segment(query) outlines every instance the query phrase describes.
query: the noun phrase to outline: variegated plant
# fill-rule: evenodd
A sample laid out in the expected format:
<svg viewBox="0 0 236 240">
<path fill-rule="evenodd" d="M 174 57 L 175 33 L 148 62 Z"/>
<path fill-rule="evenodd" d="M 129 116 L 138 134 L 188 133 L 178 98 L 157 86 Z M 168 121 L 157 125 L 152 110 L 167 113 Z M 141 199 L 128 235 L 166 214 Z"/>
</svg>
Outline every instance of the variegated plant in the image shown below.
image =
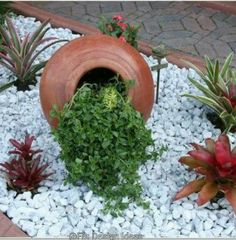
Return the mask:
<svg viewBox="0 0 236 240">
<path fill-rule="evenodd" d="M 0 86 L 0 92 L 4 90 L 13 85 L 17 86 L 17 90 L 25 90 L 29 89 L 29 85 L 34 85 L 36 82 L 35 75 L 40 69 L 44 67 L 47 61 L 44 61 L 37 64 L 34 64 L 35 59 L 45 50 L 49 47 L 55 44 L 66 40 L 58 40 L 54 37 L 44 37 L 46 33 L 50 28 L 45 26 L 50 22 L 48 20 L 42 23 L 30 36 L 29 32 L 24 39 L 20 38 L 12 22 L 8 16 L 6 19 L 6 29 L 4 26 L 0 26 L 0 33 L 2 37 L 4 44 L 0 45 L 0 63 L 2 65 L 9 69 L 17 78 L 16 80 Z M 51 42 L 44 46 L 39 50 L 37 52 L 37 47 L 46 42 Z"/>
<path fill-rule="evenodd" d="M 231 68 L 231 64 L 233 57 L 233 53 L 231 53 L 226 59 L 222 67 L 221 68 L 218 59 L 214 62 L 207 57 L 205 57 L 206 65 L 206 73 L 203 72 L 198 68 L 194 65 L 188 62 L 188 65 L 196 71 L 202 79 L 205 84 L 202 84 L 194 79 L 189 77 L 190 82 L 206 96 L 198 96 L 190 94 L 184 94 L 183 96 L 191 97 L 205 104 L 215 111 L 222 121 L 224 125 L 224 132 L 226 133 L 236 126 L 236 71 Z"/>
</svg>

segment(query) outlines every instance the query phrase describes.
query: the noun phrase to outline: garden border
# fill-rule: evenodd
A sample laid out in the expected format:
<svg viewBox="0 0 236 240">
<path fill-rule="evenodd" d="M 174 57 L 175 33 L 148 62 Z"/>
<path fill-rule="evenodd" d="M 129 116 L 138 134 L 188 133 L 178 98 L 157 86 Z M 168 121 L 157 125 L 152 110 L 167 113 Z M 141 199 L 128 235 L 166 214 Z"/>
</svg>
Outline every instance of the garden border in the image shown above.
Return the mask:
<svg viewBox="0 0 236 240">
<path fill-rule="evenodd" d="M 219 2 L 205 1 L 203 2 L 198 2 L 197 4 L 201 7 L 208 8 L 221 11 L 221 12 L 228 13 L 235 15 L 236 15 L 236 5 L 234 6 L 233 6 L 229 4 L 227 3 L 229 2 Z"/>
</svg>

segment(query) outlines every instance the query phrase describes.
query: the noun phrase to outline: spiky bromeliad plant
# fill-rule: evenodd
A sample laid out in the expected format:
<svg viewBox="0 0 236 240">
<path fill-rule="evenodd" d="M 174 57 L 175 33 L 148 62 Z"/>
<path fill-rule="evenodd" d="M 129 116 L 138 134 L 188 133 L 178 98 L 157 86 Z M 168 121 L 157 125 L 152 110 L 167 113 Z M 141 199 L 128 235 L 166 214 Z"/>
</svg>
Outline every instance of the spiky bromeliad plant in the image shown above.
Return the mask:
<svg viewBox="0 0 236 240">
<path fill-rule="evenodd" d="M 183 96 L 191 97 L 205 104 L 211 108 L 219 117 L 222 121 L 224 125 L 224 132 L 226 133 L 230 131 L 231 129 L 236 127 L 236 71 L 230 67 L 233 57 L 233 53 L 231 53 L 226 59 L 221 69 L 218 59 L 214 62 L 207 57 L 205 57 L 206 63 L 206 73 L 204 73 L 195 66 L 188 62 L 189 66 L 193 68 L 197 72 L 204 82 L 206 84 L 202 84 L 190 77 L 189 78 L 190 82 L 206 96 L 197 96 L 189 94 L 184 94 Z"/>
<path fill-rule="evenodd" d="M 42 23 L 30 36 L 29 32 L 24 39 L 20 38 L 12 22 L 8 16 L 6 19 L 6 24 L 7 30 L 4 26 L 0 26 L 0 33 L 2 37 L 4 44 L 0 44 L 0 49 L 3 53 L 0 52 L 0 64 L 4 66 L 10 70 L 17 78 L 17 80 L 7 83 L 0 87 L 0 92 L 4 90 L 13 85 L 15 85 L 18 90 L 29 90 L 29 85 L 36 85 L 35 75 L 40 69 L 44 67 L 47 62 L 48 61 L 44 61 L 37 64 L 34 64 L 35 59 L 45 50 L 49 47 L 55 44 L 67 40 L 58 40 L 54 37 L 48 37 L 44 38 L 45 35 L 50 28 L 49 27 L 45 28 L 49 21 L 49 20 Z M 50 41 L 54 41 L 42 46 L 41 50 L 36 50 L 40 45 Z"/>
<path fill-rule="evenodd" d="M 11 138 L 10 141 L 15 148 L 15 149 L 9 152 L 9 154 L 14 154 L 18 155 L 18 159 L 15 155 L 9 162 L 1 163 L 0 164 L 3 168 L 2 171 L 6 174 L 8 186 L 18 192 L 31 191 L 35 191 L 41 182 L 46 179 L 54 173 L 43 173 L 48 168 L 48 164 L 41 164 L 41 155 L 36 155 L 43 151 L 39 149 L 35 150 L 32 149 L 32 143 L 36 138 L 27 134 L 25 138 L 24 142 L 19 142 Z"/>
<path fill-rule="evenodd" d="M 236 145 L 231 152 L 231 148 L 228 136 L 225 134 L 221 134 L 216 141 L 209 139 L 205 139 L 206 147 L 201 146 L 197 144 L 191 144 L 196 149 L 189 152 L 189 156 L 185 156 L 180 158 L 179 162 L 186 165 L 197 172 L 203 176 L 202 178 L 194 180 L 189 183 L 176 194 L 175 199 L 176 200 L 180 199 L 189 195 L 195 192 L 199 192 L 197 202 L 198 205 L 202 205 L 206 203 L 212 199 L 216 196 L 218 192 L 223 192 L 236 213 Z"/>
</svg>

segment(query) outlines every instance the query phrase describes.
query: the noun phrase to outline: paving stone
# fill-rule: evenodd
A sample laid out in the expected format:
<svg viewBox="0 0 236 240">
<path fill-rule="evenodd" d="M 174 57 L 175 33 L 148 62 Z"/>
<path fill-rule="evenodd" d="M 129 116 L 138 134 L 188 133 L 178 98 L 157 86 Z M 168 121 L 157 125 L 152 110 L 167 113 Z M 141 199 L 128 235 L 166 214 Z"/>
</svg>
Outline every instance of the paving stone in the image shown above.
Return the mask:
<svg viewBox="0 0 236 240">
<path fill-rule="evenodd" d="M 182 13 L 180 14 L 169 15 L 159 16 L 161 17 L 157 16 L 156 18 L 161 22 L 165 22 L 176 21 L 181 20 L 184 16 Z"/>
<path fill-rule="evenodd" d="M 222 21 L 229 17 L 229 14 L 227 14 L 222 12 L 218 12 L 216 13 L 211 17 L 213 20 L 217 20 Z"/>
<path fill-rule="evenodd" d="M 207 8 L 202 8 L 201 12 L 199 13 L 202 15 L 210 17 L 214 15 L 214 14 L 218 11 L 213 9 Z"/>
<path fill-rule="evenodd" d="M 230 35 L 225 35 L 220 38 L 220 40 L 222 40 L 230 43 L 231 42 L 235 42 L 236 40 L 236 34 L 228 34 Z"/>
<path fill-rule="evenodd" d="M 167 1 L 166 2 L 162 1 L 163 2 L 159 1 L 152 1 L 154 2 L 150 2 L 151 8 L 154 9 L 159 9 L 166 8 L 170 6 L 171 2 Z"/>
<path fill-rule="evenodd" d="M 229 44 L 231 48 L 231 50 L 232 50 L 236 51 L 236 41 L 234 42 L 229 43 Z"/>
<path fill-rule="evenodd" d="M 202 30 L 202 29 L 196 20 L 192 18 L 186 17 L 183 20 L 182 18 L 182 22 L 185 28 L 190 31 L 198 33 L 203 31 Z"/>
<path fill-rule="evenodd" d="M 161 22 L 160 25 L 162 30 L 164 31 L 179 30 L 184 30 L 184 28 L 180 21 L 172 21 L 170 22 Z"/>
<path fill-rule="evenodd" d="M 137 9 L 141 11 L 146 12 L 150 10 L 151 10 L 151 6 L 150 6 L 149 2 L 145 1 L 147 2 L 143 1 L 138 2 L 140 1 L 136 2 Z"/>
<path fill-rule="evenodd" d="M 131 13 L 138 10 L 137 9 L 135 2 L 121 2 L 122 10 L 125 12 L 131 12 Z"/>
<path fill-rule="evenodd" d="M 192 5 L 187 2 L 175 2 L 171 4 L 171 7 L 177 9 L 179 11 L 185 10 L 186 9 L 190 7 Z"/>
<path fill-rule="evenodd" d="M 86 12 L 90 15 L 99 14 L 103 13 L 102 12 L 100 8 L 100 4 L 96 2 L 89 2 L 86 6 Z"/>
<path fill-rule="evenodd" d="M 212 58 L 216 58 L 216 54 L 212 46 L 213 45 L 211 45 L 208 43 L 202 41 L 198 42 L 195 46 L 197 51 L 198 51 L 199 55 L 203 57 L 204 56 L 206 55 L 210 57 L 208 58 L 214 59 Z"/>
<path fill-rule="evenodd" d="M 230 24 L 232 26 L 236 26 L 236 16 L 234 15 L 229 16 L 226 20 L 226 22 Z"/>
<path fill-rule="evenodd" d="M 212 42 L 214 48 L 218 56 L 221 57 L 225 58 L 226 57 L 232 52 L 232 50 L 228 44 L 224 42 L 217 40 L 216 40 Z"/>
<path fill-rule="evenodd" d="M 86 9 L 85 6 L 84 6 L 81 4 L 77 5 L 73 5 L 75 6 L 71 7 L 71 14 L 72 16 L 76 15 L 80 15 L 81 16 L 85 14 L 86 13 Z"/>
<path fill-rule="evenodd" d="M 189 37 L 189 36 L 193 35 L 193 33 L 189 31 L 185 31 L 182 30 L 178 31 L 169 31 L 163 32 L 158 36 L 165 39 L 181 38 Z"/>
<path fill-rule="evenodd" d="M 122 11 L 122 8 L 120 2 L 101 2 L 100 5 L 98 1 L 97 4 L 101 6 L 102 12 L 102 13 L 113 12 L 118 12 Z"/>
<path fill-rule="evenodd" d="M 212 20 L 208 17 L 203 15 L 200 15 L 197 20 L 198 20 L 199 24 L 200 24 L 202 29 L 211 31 L 215 29 L 216 27 Z"/>
<path fill-rule="evenodd" d="M 161 30 L 160 26 L 159 26 L 158 22 L 153 21 L 149 20 L 148 21 L 144 21 L 143 24 L 145 29 L 147 33 L 153 33 L 157 31 L 158 32 L 162 31 Z"/>
</svg>

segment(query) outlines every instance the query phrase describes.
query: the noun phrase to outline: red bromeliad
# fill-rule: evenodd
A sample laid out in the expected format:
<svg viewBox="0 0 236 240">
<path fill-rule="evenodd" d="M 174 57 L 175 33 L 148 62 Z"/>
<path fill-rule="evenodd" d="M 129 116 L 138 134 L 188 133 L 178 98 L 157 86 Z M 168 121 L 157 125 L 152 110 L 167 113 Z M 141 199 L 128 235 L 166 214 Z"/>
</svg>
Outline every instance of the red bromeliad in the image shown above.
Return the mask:
<svg viewBox="0 0 236 240">
<path fill-rule="evenodd" d="M 14 139 L 10 139 L 11 144 L 17 149 L 10 151 L 9 150 L 9 154 L 17 154 L 24 158 L 27 161 L 31 161 L 33 156 L 38 153 L 42 152 L 43 151 L 39 149 L 35 150 L 31 149 L 32 145 L 32 143 L 35 139 L 35 137 L 30 135 L 26 134 L 24 142 L 19 142 Z"/>
<path fill-rule="evenodd" d="M 231 83 L 228 88 L 229 93 L 224 93 L 224 97 L 226 97 L 229 101 L 233 109 L 236 105 L 236 85 L 235 83 Z"/>
<path fill-rule="evenodd" d="M 185 156 L 180 158 L 179 162 L 188 166 L 193 169 L 198 173 L 205 176 L 203 178 L 194 180 L 189 183 L 176 194 L 175 199 L 176 200 L 180 199 L 189 195 L 195 192 L 199 192 L 198 197 L 197 204 L 202 205 L 206 203 L 216 196 L 216 194 L 220 191 L 224 193 L 226 198 L 236 213 L 236 146 L 231 150 L 229 139 L 227 135 L 223 134 L 218 137 L 219 138 L 215 141 L 211 139 L 205 139 L 206 147 L 201 146 L 197 144 L 191 144 L 196 149 L 187 153 L 191 156 Z"/>
<path fill-rule="evenodd" d="M 43 173 L 48 168 L 49 164 L 41 164 L 41 155 L 35 155 L 43 151 L 39 149 L 35 150 L 31 149 L 33 140 L 36 138 L 27 134 L 25 138 L 24 142 L 19 142 L 13 139 L 9 141 L 17 148 L 9 152 L 11 154 L 17 154 L 19 159 L 15 158 L 11 159 L 9 162 L 1 163 L 0 164 L 3 168 L 2 171 L 6 173 L 8 184 L 9 187 L 19 192 L 29 191 L 34 190 L 38 187 L 41 182 L 46 179 L 54 173 Z"/>
</svg>

